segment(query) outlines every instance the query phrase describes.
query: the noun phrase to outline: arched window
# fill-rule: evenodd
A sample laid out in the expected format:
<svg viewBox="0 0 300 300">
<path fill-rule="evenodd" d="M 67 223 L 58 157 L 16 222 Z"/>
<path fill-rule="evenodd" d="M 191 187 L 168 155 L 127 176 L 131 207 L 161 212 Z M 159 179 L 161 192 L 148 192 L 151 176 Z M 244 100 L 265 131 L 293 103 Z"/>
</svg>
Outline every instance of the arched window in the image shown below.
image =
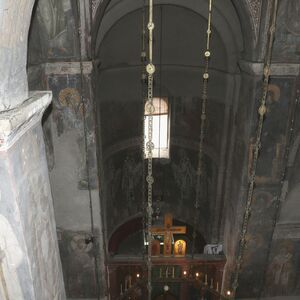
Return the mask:
<svg viewBox="0 0 300 300">
<path fill-rule="evenodd" d="M 170 138 L 169 121 L 169 115 L 168 98 L 153 98 L 154 111 L 152 115 L 153 117 L 153 135 L 152 140 L 154 144 L 153 158 L 169 158 L 169 145 L 170 141 L 169 136 Z M 144 115 L 145 117 L 145 133 L 144 131 L 145 139 L 145 157 L 147 158 L 148 155 L 146 147 L 146 143 L 148 142 L 148 134 L 149 116 L 149 112 L 147 112 L 146 107 L 147 103 L 146 102 Z"/>
</svg>

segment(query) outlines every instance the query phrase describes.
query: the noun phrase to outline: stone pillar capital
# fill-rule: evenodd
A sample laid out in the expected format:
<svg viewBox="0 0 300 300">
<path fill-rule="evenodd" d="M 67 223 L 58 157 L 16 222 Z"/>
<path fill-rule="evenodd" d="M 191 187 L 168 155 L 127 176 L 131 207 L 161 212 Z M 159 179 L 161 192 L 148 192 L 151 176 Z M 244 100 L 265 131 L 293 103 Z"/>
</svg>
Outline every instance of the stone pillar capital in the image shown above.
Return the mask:
<svg viewBox="0 0 300 300">
<path fill-rule="evenodd" d="M 45 110 L 49 105 L 52 99 L 52 92 L 31 92 L 30 97 L 18 106 L 12 109 L 0 112 L 0 151 L 4 151 L 10 148 L 28 129 L 41 120 L 43 114 Z"/>
</svg>

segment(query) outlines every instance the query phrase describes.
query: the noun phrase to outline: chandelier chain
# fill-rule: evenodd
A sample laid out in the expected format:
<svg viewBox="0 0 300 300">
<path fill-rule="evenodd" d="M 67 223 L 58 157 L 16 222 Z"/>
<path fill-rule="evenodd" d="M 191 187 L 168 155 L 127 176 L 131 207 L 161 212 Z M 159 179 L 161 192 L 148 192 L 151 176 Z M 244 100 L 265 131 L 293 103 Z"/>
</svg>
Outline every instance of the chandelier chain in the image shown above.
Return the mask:
<svg viewBox="0 0 300 300">
<path fill-rule="evenodd" d="M 201 115 L 201 119 L 200 136 L 198 157 L 197 176 L 195 206 L 194 224 L 192 240 L 192 257 L 194 257 L 198 223 L 198 217 L 200 204 L 201 184 L 202 179 L 203 159 L 204 146 L 205 134 L 205 130 L 207 113 L 206 111 L 207 107 L 208 93 L 209 68 L 209 64 L 211 56 L 210 46 L 212 30 L 211 29 L 212 11 L 212 7 L 213 1 L 209 0 L 208 9 L 208 18 L 207 29 L 206 48 L 204 54 L 205 64 L 203 76 L 202 100 Z"/>
<path fill-rule="evenodd" d="M 249 185 L 247 199 L 242 225 L 240 236 L 239 247 L 238 251 L 236 267 L 234 275 L 232 290 L 233 288 L 233 297 L 235 298 L 236 291 L 238 287 L 238 283 L 240 271 L 242 266 L 245 248 L 247 243 L 246 238 L 252 208 L 253 196 L 255 185 L 255 180 L 256 176 L 258 159 L 261 148 L 261 140 L 263 127 L 264 123 L 265 115 L 267 111 L 266 102 L 268 91 L 270 76 L 270 70 L 272 54 L 276 25 L 278 2 L 278 0 L 273 1 L 272 13 L 270 23 L 268 44 L 264 63 L 263 74 L 263 87 L 262 96 L 259 109 L 258 110 L 259 119 L 256 134 L 256 138 L 252 163 L 250 172 Z"/>
<path fill-rule="evenodd" d="M 145 73 L 146 49 L 146 33 L 145 28 L 146 9 L 145 11 L 146 5 L 146 0 L 143 0 L 142 15 L 142 31 L 141 52 L 141 56 L 142 68 L 141 75 L 142 75 L 141 79 L 141 83 L 142 111 L 142 126 L 141 145 L 141 149 L 142 171 L 142 178 L 145 178 L 145 162 L 144 164 L 145 156 L 145 113 L 144 115 L 145 109 L 145 102 L 146 94 L 144 77 Z M 147 255 L 146 254 L 146 246 L 144 241 L 144 237 L 146 236 L 146 214 L 147 205 L 145 195 L 145 182 L 146 181 L 142 180 L 142 219 L 143 237 L 142 242 L 143 256 Z"/>
<path fill-rule="evenodd" d="M 148 24 L 149 36 L 149 43 L 148 64 L 146 67 L 146 71 L 148 75 L 148 79 L 147 100 L 146 108 L 148 116 L 148 140 L 146 144 L 147 154 L 148 158 L 147 163 L 147 169 L 148 173 L 146 178 L 148 191 L 147 194 L 147 235 L 148 245 L 147 266 L 148 274 L 147 278 L 148 282 L 148 299 L 151 300 L 152 287 L 151 283 L 152 271 L 152 258 L 151 260 L 152 252 L 151 254 L 152 246 L 152 218 L 153 210 L 152 206 L 153 198 L 152 200 L 154 179 L 153 176 L 153 153 L 154 145 L 152 140 L 153 138 L 153 115 L 154 111 L 153 100 L 153 75 L 155 71 L 155 67 L 153 64 L 153 32 L 154 28 L 153 17 L 153 0 L 149 0 L 149 20 Z"/>
</svg>

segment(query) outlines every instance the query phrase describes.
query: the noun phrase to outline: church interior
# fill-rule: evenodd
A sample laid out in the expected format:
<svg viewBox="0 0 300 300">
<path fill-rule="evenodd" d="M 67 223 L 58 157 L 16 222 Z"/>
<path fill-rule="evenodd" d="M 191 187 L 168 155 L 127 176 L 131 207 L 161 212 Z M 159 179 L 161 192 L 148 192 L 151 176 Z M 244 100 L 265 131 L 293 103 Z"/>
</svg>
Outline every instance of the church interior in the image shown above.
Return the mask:
<svg viewBox="0 0 300 300">
<path fill-rule="evenodd" d="M 168 300 L 268 299 L 273 300 L 300 300 L 300 0 L 0 0 L 0 300 Z"/>
</svg>

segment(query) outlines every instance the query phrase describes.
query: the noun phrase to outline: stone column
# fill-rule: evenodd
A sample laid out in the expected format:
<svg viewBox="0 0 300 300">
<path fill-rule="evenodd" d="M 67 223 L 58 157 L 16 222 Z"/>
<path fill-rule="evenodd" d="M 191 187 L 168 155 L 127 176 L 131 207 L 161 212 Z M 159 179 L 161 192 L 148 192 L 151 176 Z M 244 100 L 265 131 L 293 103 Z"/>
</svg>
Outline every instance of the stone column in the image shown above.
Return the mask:
<svg viewBox="0 0 300 300">
<path fill-rule="evenodd" d="M 14 109 L 0 112 L 0 299 L 8 300 L 56 300 L 65 299 L 65 295 L 63 279 L 56 235 L 56 226 L 54 217 L 53 206 L 48 174 L 41 120 L 44 111 L 51 101 L 51 92 L 34 92 L 28 99 Z"/>
<path fill-rule="evenodd" d="M 31 17 L 32 10 L 35 0 L 0 0 L 0 83 L 0 111 L 10 109 L 22 103 L 28 96 L 28 87 L 26 70 L 27 58 L 27 49 L 28 33 Z"/>
</svg>

